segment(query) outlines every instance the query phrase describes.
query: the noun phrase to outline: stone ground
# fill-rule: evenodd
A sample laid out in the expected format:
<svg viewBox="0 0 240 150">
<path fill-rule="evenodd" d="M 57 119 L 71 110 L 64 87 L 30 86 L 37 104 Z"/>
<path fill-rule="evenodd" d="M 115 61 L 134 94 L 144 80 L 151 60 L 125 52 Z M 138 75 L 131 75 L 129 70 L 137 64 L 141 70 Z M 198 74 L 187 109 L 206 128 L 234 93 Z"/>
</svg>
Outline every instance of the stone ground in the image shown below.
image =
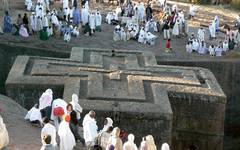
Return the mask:
<svg viewBox="0 0 240 150">
<path fill-rule="evenodd" d="M 91 37 L 86 37 L 82 35 L 78 38 L 72 38 L 71 43 L 64 43 L 62 39 L 56 39 L 52 38 L 47 41 L 41 41 L 35 36 L 25 39 L 6 34 L 0 36 L 0 42 L 3 43 L 12 44 L 30 47 L 39 47 L 49 49 L 53 49 L 57 51 L 71 51 L 71 47 L 77 46 L 99 48 L 119 49 L 140 50 L 147 50 L 152 51 L 158 56 L 163 58 L 192 60 L 213 59 L 219 60 L 224 59 L 232 59 L 239 58 L 239 53 L 237 49 L 226 54 L 228 55 L 219 58 L 211 57 L 207 55 L 191 54 L 186 53 L 185 50 L 186 38 L 184 37 L 178 39 L 172 38 L 172 45 L 174 52 L 170 54 L 164 53 L 165 42 L 163 39 L 163 35 L 158 33 L 158 38 L 155 46 L 141 45 L 135 41 L 121 42 L 114 42 L 112 39 L 112 32 L 114 27 L 103 23 L 103 32 L 97 33 Z M 4 96 L 0 95 L 0 108 L 3 110 L 0 113 L 3 117 L 7 125 L 11 140 L 9 148 L 11 150 L 34 150 L 40 148 L 40 128 L 34 127 L 28 123 L 23 120 L 24 115 L 26 114 L 26 110 L 8 98 Z M 231 23 L 236 16 L 237 12 L 233 10 L 227 10 L 222 7 L 199 6 L 199 10 L 198 15 L 199 19 L 192 22 L 191 27 L 191 32 L 197 32 L 196 29 L 200 24 L 204 25 L 208 24 L 208 18 L 213 18 L 215 14 L 219 14 L 222 19 L 221 21 L 228 23 Z M 15 16 L 19 13 L 24 13 L 24 0 L 15 0 L 11 1 L 11 5 L 12 15 Z M 91 7 L 99 8 L 105 12 L 114 8 L 114 6 L 102 5 L 98 6 L 95 4 Z M 183 3 L 178 3 L 181 9 L 185 9 L 190 5 Z M 0 10 L 1 20 L 4 13 Z M 222 33 L 219 36 L 222 40 L 224 36 Z M 78 144 L 78 149 L 83 149 L 79 146 Z M 208 44 L 213 41 L 207 41 Z M 218 42 L 216 39 L 214 43 Z M 58 3 L 56 7 L 59 5 Z M 16 19 L 14 16 L 14 20 Z"/>
</svg>

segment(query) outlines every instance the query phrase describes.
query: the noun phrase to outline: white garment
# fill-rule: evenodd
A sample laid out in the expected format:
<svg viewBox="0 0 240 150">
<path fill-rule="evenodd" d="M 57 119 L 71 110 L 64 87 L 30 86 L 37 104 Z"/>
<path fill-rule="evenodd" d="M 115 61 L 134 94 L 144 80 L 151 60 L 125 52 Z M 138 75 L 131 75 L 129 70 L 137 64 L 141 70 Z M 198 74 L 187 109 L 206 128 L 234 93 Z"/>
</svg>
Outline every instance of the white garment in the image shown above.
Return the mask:
<svg viewBox="0 0 240 150">
<path fill-rule="evenodd" d="M 58 134 L 60 138 L 60 150 L 73 150 L 73 149 L 76 144 L 74 136 L 71 130 L 70 131 L 69 123 L 67 122 L 63 119 L 60 124 L 59 127 Z"/>
<path fill-rule="evenodd" d="M 195 16 L 196 11 L 196 7 L 193 5 L 191 5 L 189 9 L 189 13 L 191 16 Z"/>
<path fill-rule="evenodd" d="M 37 30 L 37 17 L 35 15 L 31 15 L 30 18 L 30 25 L 32 30 L 35 31 Z"/>
<path fill-rule="evenodd" d="M 64 34 L 64 41 L 69 42 L 71 39 L 71 34 L 67 32 Z"/>
<path fill-rule="evenodd" d="M 213 56 L 215 55 L 215 48 L 210 45 L 208 50 L 210 55 Z"/>
<path fill-rule="evenodd" d="M 102 17 L 99 11 L 97 11 L 95 15 L 95 18 L 96 26 L 101 26 L 102 18 Z"/>
<path fill-rule="evenodd" d="M 170 148 L 168 144 L 167 143 L 163 143 L 161 147 L 161 150 L 170 150 Z"/>
<path fill-rule="evenodd" d="M 146 42 L 151 45 L 155 45 L 155 40 L 157 37 L 153 34 L 149 32 L 147 32 L 146 37 Z"/>
<path fill-rule="evenodd" d="M 164 29 L 164 39 L 170 39 L 170 32 L 168 28 L 168 30 Z"/>
<path fill-rule="evenodd" d="M 202 46 L 202 42 L 199 47 L 198 52 L 200 54 L 206 54 L 207 52 L 206 46 L 205 42 Z"/>
<path fill-rule="evenodd" d="M 147 22 L 145 26 L 145 29 L 148 33 L 148 31 L 153 32 L 154 31 L 155 32 L 159 31 L 157 29 L 157 23 L 153 20 L 151 18 L 151 20 Z"/>
<path fill-rule="evenodd" d="M 186 51 L 190 53 L 192 53 L 192 44 L 187 44 L 186 47 Z"/>
<path fill-rule="evenodd" d="M 223 51 L 226 52 L 229 50 L 229 45 L 227 41 L 224 41 L 223 44 Z"/>
<path fill-rule="evenodd" d="M 222 47 L 219 46 L 215 48 L 216 57 L 217 56 L 222 56 Z"/>
<path fill-rule="evenodd" d="M 144 20 L 145 13 L 145 9 L 144 4 L 142 1 L 138 7 L 139 15 L 139 20 L 142 21 Z"/>
<path fill-rule="evenodd" d="M 59 117 L 54 115 L 54 110 L 60 107 L 64 110 L 64 114 L 67 114 L 67 109 L 66 111 L 67 104 L 64 100 L 60 99 L 56 99 L 52 102 L 52 106 L 51 119 L 52 120 L 54 121 L 54 125 L 57 131 L 58 131 L 59 123 L 58 118 Z"/>
<path fill-rule="evenodd" d="M 54 126 L 52 124 L 48 123 L 46 124 L 45 124 L 41 131 L 41 136 L 42 144 L 45 144 L 44 140 L 43 142 L 43 137 L 46 135 L 50 135 L 51 137 L 51 143 L 54 147 L 55 146 L 57 145 L 56 138 L 56 130 Z"/>
<path fill-rule="evenodd" d="M 40 15 L 41 19 L 44 15 L 43 6 L 41 5 L 37 5 L 36 8 L 36 16 L 39 17 Z"/>
<path fill-rule="evenodd" d="M 87 23 L 88 23 L 89 19 L 89 11 L 85 8 L 83 8 L 82 10 L 81 17 L 83 26 L 84 25 Z"/>
<path fill-rule="evenodd" d="M 48 37 L 49 37 L 53 35 L 53 31 L 52 27 L 48 27 L 47 29 Z"/>
<path fill-rule="evenodd" d="M 33 121 L 37 121 L 42 122 L 42 118 L 40 110 L 34 106 L 34 107 L 31 108 L 26 115 L 24 119 L 27 120 Z"/>
<path fill-rule="evenodd" d="M 77 37 L 80 35 L 78 34 L 80 34 L 78 29 L 76 28 L 78 27 L 75 27 L 72 32 L 73 35 Z M 80 119 L 80 118 L 79 117 L 79 119 Z"/>
<path fill-rule="evenodd" d="M 8 146 L 9 142 L 9 137 L 8 132 L 6 128 L 6 126 L 3 121 L 3 119 L 0 114 L 0 140 L 1 138 L 0 143 L 0 149 L 4 148 L 4 147 Z"/>
<path fill-rule="evenodd" d="M 211 38 L 215 38 L 216 36 L 216 25 L 214 20 L 211 25 L 209 27 L 210 34 Z"/>
<path fill-rule="evenodd" d="M 198 51 L 199 47 L 199 42 L 196 40 L 194 40 L 192 44 L 192 48 L 194 51 Z"/>
<path fill-rule="evenodd" d="M 78 101 L 79 101 L 78 98 L 79 97 L 75 94 L 73 94 L 72 97 L 72 101 L 70 103 L 72 104 L 74 112 L 75 110 L 77 114 L 77 119 L 80 119 L 80 114 L 82 113 L 82 109 L 83 110 Z"/>
<path fill-rule="evenodd" d="M 173 35 L 178 36 L 180 32 L 179 31 L 179 21 L 176 21 L 176 23 L 174 25 L 172 33 Z"/>
<path fill-rule="evenodd" d="M 126 33 L 122 27 L 121 32 L 121 36 L 120 34 L 121 40 L 126 41 L 127 40 L 126 37 Z"/>
<path fill-rule="evenodd" d="M 97 136 L 97 132 L 98 128 L 96 122 L 94 118 L 91 118 L 89 114 L 86 114 L 83 120 L 83 124 L 82 122 L 83 128 L 83 135 L 86 143 L 89 142 L 94 142 L 94 141 Z"/>
<path fill-rule="evenodd" d="M 111 118 L 107 117 L 106 120 L 107 120 L 107 124 L 105 125 L 104 126 L 102 130 L 102 132 L 106 132 L 109 128 L 109 127 L 113 126 L 113 120 Z"/>
<path fill-rule="evenodd" d="M 145 32 L 144 28 L 142 28 L 139 33 L 138 42 L 144 44 L 146 43 L 146 30 Z"/>
<path fill-rule="evenodd" d="M 43 19 L 42 23 L 43 21 L 43 27 L 48 27 L 49 26 L 48 17 L 46 16 L 44 16 Z"/>
<path fill-rule="evenodd" d="M 69 6 L 69 1 L 67 0 L 63 0 L 63 9 L 70 7 Z"/>
<path fill-rule="evenodd" d="M 49 106 L 51 106 L 52 100 L 52 95 L 49 93 L 48 93 L 45 91 L 41 96 L 39 100 L 39 108 L 40 110 L 45 108 Z"/>
<path fill-rule="evenodd" d="M 60 26 L 59 20 L 58 19 L 56 15 L 54 13 L 51 17 L 52 23 L 53 24 L 56 26 Z"/>
<path fill-rule="evenodd" d="M 133 134 L 129 134 L 128 137 L 128 141 L 124 143 L 123 148 L 123 150 L 138 150 L 138 149 L 135 143 L 134 142 L 135 137 L 134 136 Z"/>
<path fill-rule="evenodd" d="M 199 42 L 205 41 L 205 33 L 204 29 L 201 29 L 201 27 L 198 31 L 198 38 Z"/>
<path fill-rule="evenodd" d="M 89 17 L 89 25 L 92 30 L 94 30 L 96 28 L 95 19 L 95 14 L 91 13 Z"/>
</svg>

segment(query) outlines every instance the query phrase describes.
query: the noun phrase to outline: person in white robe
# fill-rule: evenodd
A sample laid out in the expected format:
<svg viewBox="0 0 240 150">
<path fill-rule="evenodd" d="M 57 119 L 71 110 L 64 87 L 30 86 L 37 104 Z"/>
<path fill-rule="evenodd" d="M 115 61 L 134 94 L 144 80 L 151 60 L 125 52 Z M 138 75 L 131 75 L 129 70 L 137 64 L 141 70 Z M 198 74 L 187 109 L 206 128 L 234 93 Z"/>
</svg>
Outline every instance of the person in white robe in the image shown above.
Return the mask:
<svg viewBox="0 0 240 150">
<path fill-rule="evenodd" d="M 74 146 L 76 146 L 76 144 L 74 136 L 71 130 L 70 129 L 69 124 L 70 118 L 69 120 L 65 119 L 68 117 L 64 117 L 59 126 L 58 134 L 60 138 L 60 150 L 73 150 Z"/>
<path fill-rule="evenodd" d="M 70 42 L 71 38 L 71 34 L 68 32 L 67 31 L 64 35 L 64 41 L 66 42 Z"/>
<path fill-rule="evenodd" d="M 87 0 L 84 5 L 87 11 L 89 11 L 89 4 Z"/>
<path fill-rule="evenodd" d="M 188 53 L 192 53 L 192 43 L 190 42 L 189 41 L 186 45 L 186 50 Z"/>
<path fill-rule="evenodd" d="M 121 29 L 119 25 L 117 25 L 114 30 L 113 36 L 113 40 L 116 41 L 122 40 L 121 39 Z"/>
<path fill-rule="evenodd" d="M 50 135 L 51 137 L 51 144 L 55 147 L 57 146 L 56 137 L 56 128 L 50 123 L 48 118 L 47 117 L 43 118 L 43 122 L 44 126 L 43 127 L 41 130 L 41 136 L 42 144 L 46 143 L 44 142 L 44 138 L 43 137 L 47 135 Z"/>
<path fill-rule="evenodd" d="M 97 11 L 95 15 L 96 31 L 101 32 L 101 29 L 102 17 L 100 13 L 100 11 Z"/>
<path fill-rule="evenodd" d="M 41 96 L 39 99 L 39 104 L 37 108 L 37 105 L 35 105 L 30 109 L 25 117 L 25 120 L 35 121 L 38 120 L 41 124 L 42 122 L 42 118 L 40 110 L 41 110 L 49 106 L 51 106 L 52 100 L 52 95 L 53 93 L 51 89 L 47 89 Z"/>
<path fill-rule="evenodd" d="M 148 31 L 152 33 L 155 32 L 159 31 L 158 30 L 157 27 L 157 23 L 152 19 L 148 21 L 145 26 L 145 29 L 148 33 Z"/>
<path fill-rule="evenodd" d="M 221 45 L 223 44 L 219 43 L 219 45 L 215 48 L 215 52 L 216 56 L 222 56 L 222 52 L 223 50 Z"/>
<path fill-rule="evenodd" d="M 111 19 L 112 21 L 113 16 L 112 12 L 108 12 L 107 16 L 106 16 L 105 20 L 107 24 L 111 24 Z"/>
<path fill-rule="evenodd" d="M 210 55 L 211 56 L 215 56 L 215 46 L 214 45 L 210 45 L 208 50 Z"/>
<path fill-rule="evenodd" d="M 216 38 L 216 28 L 215 21 L 211 21 L 213 22 L 209 25 L 210 37 L 210 39 Z"/>
<path fill-rule="evenodd" d="M 47 29 L 48 37 L 52 36 L 53 34 L 53 30 L 52 26 L 49 26 Z"/>
<path fill-rule="evenodd" d="M 0 149 L 4 150 L 8 145 L 9 143 L 9 137 L 7 129 L 5 123 L 4 124 L 3 119 L 1 115 L 0 116 L 0 140 L 1 138 L 0 143 Z"/>
<path fill-rule="evenodd" d="M 226 39 L 223 43 L 223 52 L 227 52 L 229 49 L 229 45 L 227 40 Z"/>
<path fill-rule="evenodd" d="M 56 27 L 60 27 L 60 23 L 56 15 L 57 14 L 52 14 L 51 16 L 52 24 L 56 26 Z"/>
<path fill-rule="evenodd" d="M 61 8 L 65 8 L 64 9 L 69 7 L 69 0 L 62 0 L 63 4 L 62 6 L 64 6 Z"/>
<path fill-rule="evenodd" d="M 76 27 L 75 26 L 72 32 L 72 35 L 78 37 L 79 37 L 80 34 L 78 28 Z"/>
<path fill-rule="evenodd" d="M 95 14 L 96 13 L 92 12 L 91 13 L 89 16 L 89 24 L 91 31 L 92 35 L 95 31 L 96 27 L 95 17 Z"/>
<path fill-rule="evenodd" d="M 39 31 L 43 29 L 43 25 L 42 18 L 39 16 L 38 15 L 37 22 L 37 26 L 36 24 L 37 28 L 37 31 Z"/>
<path fill-rule="evenodd" d="M 170 145 L 169 147 L 168 143 L 163 143 L 161 147 L 161 150 L 170 150 Z"/>
<path fill-rule="evenodd" d="M 139 33 L 138 42 L 144 44 L 146 44 L 146 32 L 144 28 L 145 27 L 142 27 Z"/>
<path fill-rule="evenodd" d="M 196 7 L 194 5 L 190 5 L 189 12 L 189 17 L 190 19 L 195 17 L 196 11 Z"/>
<path fill-rule="evenodd" d="M 138 6 L 139 16 L 139 20 L 140 22 L 144 21 L 145 13 L 145 9 L 144 4 L 142 1 Z"/>
<path fill-rule="evenodd" d="M 198 53 L 201 54 L 206 54 L 207 53 L 207 49 L 206 44 L 203 40 L 199 46 Z"/>
<path fill-rule="evenodd" d="M 111 118 L 107 117 L 106 119 L 105 117 L 104 126 L 101 132 L 105 132 L 108 131 L 109 127 L 113 127 L 113 120 Z"/>
<path fill-rule="evenodd" d="M 204 41 L 205 41 L 205 30 L 202 28 L 201 27 L 198 31 L 198 40 L 199 42 Z"/>
<path fill-rule="evenodd" d="M 46 30 L 49 26 L 49 21 L 47 15 L 44 15 L 43 19 L 42 20 L 44 30 L 45 28 Z"/>
<path fill-rule="evenodd" d="M 39 17 L 39 15 L 41 19 L 42 18 L 44 14 L 43 9 L 43 7 L 39 2 L 36 7 L 35 13 L 36 11 L 36 16 Z"/>
<path fill-rule="evenodd" d="M 150 32 L 147 32 L 146 37 L 146 43 L 150 45 L 155 45 L 155 39 L 158 37 L 156 36 Z"/>
<path fill-rule="evenodd" d="M 73 23 L 73 9 L 74 11 L 73 7 L 69 7 L 69 12 L 68 16 L 70 24 L 71 23 Z"/>
<path fill-rule="evenodd" d="M 29 37 L 28 31 L 27 30 L 25 26 L 23 25 L 22 24 L 19 30 L 19 34 L 20 36 L 25 38 L 28 37 Z"/>
<path fill-rule="evenodd" d="M 138 149 L 135 143 L 134 144 L 135 136 L 133 134 L 129 134 L 128 137 L 128 141 L 124 143 L 123 148 L 123 150 L 138 150 Z"/>
<path fill-rule="evenodd" d="M 25 0 L 25 5 L 28 11 L 32 11 L 33 5 L 33 4 L 32 0 Z"/>
<path fill-rule="evenodd" d="M 127 41 L 126 37 L 126 33 L 124 29 L 125 28 L 121 28 L 121 35 L 120 36 L 122 41 Z"/>
<path fill-rule="evenodd" d="M 193 52 L 194 51 L 196 51 L 197 52 L 199 48 L 199 43 L 197 39 L 194 39 L 192 45 Z"/>
<path fill-rule="evenodd" d="M 75 94 L 73 94 L 72 97 L 72 101 L 70 103 L 72 104 L 74 112 L 75 110 L 77 114 L 77 119 L 80 120 L 82 111 L 83 111 L 83 108 L 80 106 L 78 96 Z"/>
<path fill-rule="evenodd" d="M 180 23 L 178 18 L 176 22 L 177 23 L 175 23 L 173 28 L 172 35 L 176 37 L 179 37 L 180 31 L 179 32 L 179 27 Z"/>
<path fill-rule="evenodd" d="M 89 13 L 88 9 L 87 9 L 83 6 L 81 15 L 82 21 L 82 25 L 84 26 L 87 25 L 85 24 L 89 22 Z"/>
<path fill-rule="evenodd" d="M 95 112 L 91 110 L 88 114 L 86 114 L 83 120 L 83 124 L 82 122 L 83 128 L 83 136 L 85 140 L 86 145 L 88 148 L 94 146 L 94 142 L 96 137 L 97 137 L 97 134 L 98 126 L 97 126 L 95 118 L 96 114 Z"/>
</svg>

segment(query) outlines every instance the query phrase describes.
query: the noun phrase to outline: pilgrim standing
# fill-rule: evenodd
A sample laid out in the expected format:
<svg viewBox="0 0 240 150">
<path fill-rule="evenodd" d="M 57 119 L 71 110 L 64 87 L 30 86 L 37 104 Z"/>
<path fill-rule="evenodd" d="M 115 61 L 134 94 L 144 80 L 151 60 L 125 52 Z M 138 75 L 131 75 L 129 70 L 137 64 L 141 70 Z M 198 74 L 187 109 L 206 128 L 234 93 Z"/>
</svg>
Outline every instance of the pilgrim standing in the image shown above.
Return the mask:
<svg viewBox="0 0 240 150">
<path fill-rule="evenodd" d="M 95 15 L 96 31 L 101 32 L 101 27 L 102 17 L 100 13 L 101 12 L 97 10 L 96 14 Z"/>
<path fill-rule="evenodd" d="M 12 19 L 9 14 L 8 11 L 5 11 L 4 22 L 3 32 L 6 33 L 10 33 L 12 30 Z"/>
<path fill-rule="evenodd" d="M 123 150 L 138 150 L 138 149 L 135 143 L 134 144 L 135 136 L 133 134 L 129 134 L 128 137 L 128 141 L 124 143 L 123 148 Z"/>
</svg>

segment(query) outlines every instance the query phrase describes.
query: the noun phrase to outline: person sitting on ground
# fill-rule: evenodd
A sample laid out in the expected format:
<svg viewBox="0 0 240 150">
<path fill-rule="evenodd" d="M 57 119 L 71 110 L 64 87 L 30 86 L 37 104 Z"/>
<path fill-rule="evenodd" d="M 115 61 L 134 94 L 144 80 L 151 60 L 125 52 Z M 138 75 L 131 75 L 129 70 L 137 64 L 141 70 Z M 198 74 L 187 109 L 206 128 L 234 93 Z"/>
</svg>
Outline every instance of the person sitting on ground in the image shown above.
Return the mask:
<svg viewBox="0 0 240 150">
<path fill-rule="evenodd" d="M 19 34 L 20 36 L 25 38 L 29 37 L 28 31 L 27 30 L 24 25 L 21 25 L 20 29 L 19 30 Z"/>
<path fill-rule="evenodd" d="M 192 43 L 191 42 L 187 42 L 186 46 L 186 50 L 188 53 L 192 53 Z"/>
<path fill-rule="evenodd" d="M 91 36 L 92 35 L 91 30 L 89 23 L 86 23 L 84 27 L 84 30 L 83 31 L 86 36 Z"/>
<path fill-rule="evenodd" d="M 71 38 L 71 34 L 68 32 L 67 31 L 64 35 L 64 41 L 66 42 L 70 42 Z"/>
<path fill-rule="evenodd" d="M 210 55 L 211 56 L 215 56 L 215 46 L 214 45 L 210 45 L 208 50 Z"/>
<path fill-rule="evenodd" d="M 222 56 L 222 43 L 220 41 L 219 44 L 215 49 L 215 52 L 216 56 Z"/>
</svg>

